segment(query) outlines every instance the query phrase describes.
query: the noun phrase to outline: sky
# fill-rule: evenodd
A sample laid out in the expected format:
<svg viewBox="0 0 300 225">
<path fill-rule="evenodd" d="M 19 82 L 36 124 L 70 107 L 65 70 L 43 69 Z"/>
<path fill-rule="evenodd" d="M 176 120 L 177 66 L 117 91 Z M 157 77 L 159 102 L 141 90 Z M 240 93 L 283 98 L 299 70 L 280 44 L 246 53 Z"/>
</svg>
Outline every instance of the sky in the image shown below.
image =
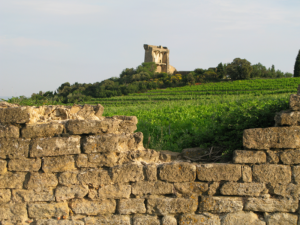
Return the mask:
<svg viewBox="0 0 300 225">
<path fill-rule="evenodd" d="M 293 72 L 295 60 L 300 48 L 300 0 L 253 0 L 249 1 L 229 0 L 108 0 L 0 0 L 0 96 L 29 96 L 40 91 L 54 91 L 64 82 L 94 83 L 113 77 L 118 77 L 124 68 L 135 68 L 144 61 L 144 44 L 167 46 L 170 51 L 170 64 L 179 71 L 200 68 L 216 67 L 219 63 L 230 63 L 237 57 L 246 59 L 253 64 L 260 63 L 268 67 L 275 65 L 275 69 L 279 69 L 284 72 Z"/>
</svg>

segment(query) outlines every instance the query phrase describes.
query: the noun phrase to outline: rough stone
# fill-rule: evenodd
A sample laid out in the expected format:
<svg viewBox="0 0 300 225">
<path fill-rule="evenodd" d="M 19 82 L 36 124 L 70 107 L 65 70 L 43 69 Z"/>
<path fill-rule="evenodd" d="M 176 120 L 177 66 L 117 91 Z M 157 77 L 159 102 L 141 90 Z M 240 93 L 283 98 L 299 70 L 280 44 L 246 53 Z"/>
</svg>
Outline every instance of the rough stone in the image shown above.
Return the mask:
<svg viewBox="0 0 300 225">
<path fill-rule="evenodd" d="M 167 215 L 163 217 L 162 220 L 162 225 L 177 225 L 177 221 L 175 217 L 173 216 Z"/>
<path fill-rule="evenodd" d="M 23 187 L 23 184 L 25 180 L 26 173 L 18 172 L 19 173 L 8 172 L 0 176 L 0 188 L 11 188 L 16 189 L 14 188 L 19 188 L 19 189 Z"/>
<path fill-rule="evenodd" d="M 65 220 L 49 219 L 45 219 L 41 220 L 38 220 L 36 223 L 36 225 L 84 225 L 84 222 L 80 221 L 69 220 Z"/>
<path fill-rule="evenodd" d="M 77 178 L 78 172 L 79 171 L 66 171 L 68 172 L 64 172 L 60 174 L 58 180 L 59 184 L 66 186 L 70 186 L 79 184 L 79 182 Z"/>
<path fill-rule="evenodd" d="M 41 159 L 33 159 L 26 158 L 22 159 L 13 159 L 8 162 L 8 170 L 11 171 L 39 171 L 39 170 L 41 167 Z"/>
<path fill-rule="evenodd" d="M 288 183 L 290 184 L 277 184 L 273 187 L 270 188 L 270 192 L 274 194 L 290 198 L 291 196 L 295 198 L 298 198 L 300 194 L 300 185 L 298 184 Z"/>
<path fill-rule="evenodd" d="M 272 164 L 276 164 L 279 163 L 279 156 L 280 152 L 279 151 L 269 150 L 270 151 L 266 151 L 267 155 L 267 162 Z"/>
<path fill-rule="evenodd" d="M 67 202 L 64 202 L 60 203 L 29 203 L 28 208 L 28 214 L 30 218 L 41 219 L 49 218 L 54 217 L 68 216 L 69 214 L 69 210 Z"/>
<path fill-rule="evenodd" d="M 50 157 L 46 157 L 44 158 L 44 162 L 42 168 L 45 173 L 52 172 L 62 172 L 75 170 L 75 161 L 73 156 L 68 155 L 66 156 Z"/>
<path fill-rule="evenodd" d="M 26 204 L 20 203 L 3 203 L 5 204 L 0 204 L 0 221 L 6 220 L 13 221 L 23 221 L 27 219 L 27 215 Z"/>
<path fill-rule="evenodd" d="M 143 167 L 143 166 L 133 163 L 131 164 L 126 164 L 118 166 L 113 167 L 111 171 L 112 171 L 112 181 L 115 183 L 134 182 L 144 180 Z"/>
<path fill-rule="evenodd" d="M 241 197 L 226 197 L 220 196 L 222 197 L 206 196 L 202 196 L 199 205 L 199 212 L 207 212 L 218 213 L 233 212 L 242 211 L 243 209 L 243 201 Z"/>
<path fill-rule="evenodd" d="M 119 214 L 133 214 L 142 213 L 146 213 L 145 200 L 146 199 L 137 199 L 133 198 L 131 199 L 121 199 L 119 202 L 118 207 L 117 205 L 117 210 Z"/>
<path fill-rule="evenodd" d="M 222 195 L 245 196 L 258 196 L 266 191 L 266 187 L 264 183 L 241 183 L 231 182 L 227 182 L 221 187 L 220 191 Z"/>
<path fill-rule="evenodd" d="M 91 163 L 92 165 L 96 165 L 98 167 L 106 166 L 107 167 L 111 167 L 115 166 L 119 164 L 119 161 L 122 156 L 120 156 L 120 153 L 113 152 L 111 153 L 98 153 L 88 154 L 88 164 Z"/>
<path fill-rule="evenodd" d="M 204 192 L 208 191 L 208 183 L 200 182 L 185 182 L 183 183 L 174 183 L 175 193 L 177 197 L 182 197 L 199 196 L 203 194 Z"/>
<path fill-rule="evenodd" d="M 112 181 L 108 171 L 100 169 L 89 169 L 79 172 L 77 177 L 79 182 L 88 185 L 92 187 L 97 188 L 100 186 L 102 186 L 107 185 L 112 183 Z"/>
<path fill-rule="evenodd" d="M 0 158 L 4 159 L 9 158 L 9 159 L 22 158 L 28 157 L 29 147 L 30 142 L 29 140 L 21 139 L 14 139 L 0 138 Z"/>
<path fill-rule="evenodd" d="M 77 200 L 73 200 L 69 205 L 73 212 L 77 214 L 94 215 L 104 214 L 108 214 L 115 213 L 116 207 L 116 201 L 111 199 L 107 199 L 95 201 L 92 201 L 84 199 L 75 199 Z"/>
<path fill-rule="evenodd" d="M 131 224 L 130 220 L 131 221 L 129 216 L 117 215 L 102 215 L 104 216 L 92 217 L 87 217 L 84 219 L 85 225 L 94 225 L 98 224 L 108 225 L 129 225 Z"/>
<path fill-rule="evenodd" d="M 180 158 L 181 154 L 180 152 L 174 152 L 166 150 L 162 150 L 160 151 L 160 155 L 159 157 L 160 161 L 165 162 L 170 162 L 175 160 L 179 158 Z"/>
<path fill-rule="evenodd" d="M 296 111 L 300 111 L 300 96 L 295 94 L 291 94 L 290 97 L 289 102 L 289 106 L 291 110 Z"/>
<path fill-rule="evenodd" d="M 211 214 L 212 213 L 204 213 L 202 214 L 185 214 L 181 215 L 179 221 L 179 225 L 194 225 L 198 224 L 205 225 L 220 225 L 220 221 L 219 216 Z"/>
<path fill-rule="evenodd" d="M 21 124 L 22 123 L 26 123 L 30 121 L 30 117 L 32 110 L 32 108 L 27 106 L 23 106 L 21 107 L 16 107 L 0 108 L 0 123 L 4 124 L 5 123 L 17 123 Z"/>
<path fill-rule="evenodd" d="M 12 190 L 12 199 L 16 202 L 45 202 L 55 201 L 55 199 L 52 188 L 45 188 L 42 190 L 35 191 L 37 190 L 32 190 L 16 189 Z"/>
<path fill-rule="evenodd" d="M 190 197 L 192 198 L 151 198 L 147 200 L 147 212 L 148 214 L 152 214 L 154 213 L 160 215 L 172 214 L 177 213 L 191 213 L 196 211 L 198 206 L 198 199 L 194 197 Z"/>
<path fill-rule="evenodd" d="M 252 212 L 248 212 L 240 211 L 239 212 L 229 213 L 222 218 L 222 225 L 239 225 L 237 224 L 244 225 L 266 225 L 266 223 L 265 222 L 260 220 L 256 214 Z"/>
<path fill-rule="evenodd" d="M 242 166 L 242 178 L 243 182 L 252 182 L 252 170 L 250 166 Z"/>
<path fill-rule="evenodd" d="M 214 195 L 219 191 L 220 183 L 221 182 L 212 182 L 209 186 L 208 195 L 210 196 Z"/>
<path fill-rule="evenodd" d="M 249 149 L 266 149 L 264 150 L 273 149 L 291 149 L 300 148 L 300 127 L 296 126 L 294 127 L 278 127 L 260 128 L 248 129 L 244 130 L 243 137 L 243 142 L 244 148 Z"/>
<path fill-rule="evenodd" d="M 157 166 L 154 164 L 149 164 L 145 166 L 145 170 L 146 180 L 151 181 L 157 181 Z M 1 161 L 0 164 L 1 165 Z M 1 166 L 0 167 L 1 169 Z"/>
<path fill-rule="evenodd" d="M 168 164 L 163 164 L 159 169 L 159 176 L 161 180 L 164 180 L 170 182 L 182 182 L 195 181 L 196 177 L 196 166 L 189 163 L 172 163 Z"/>
<path fill-rule="evenodd" d="M 79 154 L 81 153 L 80 146 L 80 136 L 72 136 L 68 137 L 56 137 L 44 138 L 40 138 L 33 140 L 33 143 L 30 150 L 30 156 L 33 157 L 55 156 L 66 155 L 75 154 Z"/>
<path fill-rule="evenodd" d="M 61 201 L 76 198 L 82 198 L 88 194 L 89 189 L 87 185 L 72 185 L 70 186 L 60 186 L 56 188 L 55 195 L 56 201 Z"/>
<path fill-rule="evenodd" d="M 31 172 L 28 181 L 24 184 L 25 188 L 30 189 L 34 189 L 37 191 L 43 190 L 45 188 L 52 187 L 56 187 L 58 183 L 57 177 L 54 174 L 50 173 L 41 173 L 33 172 L 32 174 Z"/>
<path fill-rule="evenodd" d="M 9 202 L 11 198 L 11 190 L 9 189 L 0 189 L 0 204 Z"/>
<path fill-rule="evenodd" d="M 291 182 L 291 169 L 289 166 L 272 164 L 265 164 L 261 165 L 254 165 L 253 168 L 253 177 L 255 181 L 262 183 L 268 183 L 275 184 L 279 183 L 286 184 Z"/>
<path fill-rule="evenodd" d="M 296 111 L 286 110 L 278 112 L 275 115 L 275 126 L 299 126 L 300 124 L 300 112 Z"/>
<path fill-rule="evenodd" d="M 117 119 L 122 120 L 119 125 L 118 130 L 121 133 L 133 133 L 137 128 L 137 126 L 138 120 L 136 116 L 113 116 L 113 118 Z"/>
<path fill-rule="evenodd" d="M 101 187 L 98 190 L 98 194 L 96 197 L 96 199 L 118 199 L 129 198 L 131 193 L 131 185 L 127 185 L 116 184 L 112 185 L 109 185 Z"/>
<path fill-rule="evenodd" d="M 158 152 L 155 150 L 149 149 L 145 149 L 147 150 L 138 150 L 129 152 L 128 151 L 127 160 L 137 162 L 154 163 L 155 163 L 159 162 L 160 152 Z"/>
<path fill-rule="evenodd" d="M 245 204 L 244 210 L 249 211 L 268 212 L 295 212 L 298 208 L 298 200 L 288 199 L 280 199 L 262 198 L 248 198 Z"/>
<path fill-rule="evenodd" d="M 287 213 L 278 213 L 270 214 L 266 213 L 265 218 L 267 225 L 297 225 L 298 217 L 299 216 L 295 215 Z"/>
<path fill-rule="evenodd" d="M 76 166 L 80 168 L 97 168 L 99 164 L 97 163 L 95 163 L 89 162 L 89 159 L 87 154 L 79 154 L 76 158 Z"/>
<path fill-rule="evenodd" d="M 158 181 L 154 182 L 144 181 L 140 181 L 132 184 L 132 194 L 139 196 L 148 195 L 156 195 L 171 194 L 174 192 L 173 189 L 173 184 L 168 183 L 166 182 Z"/>
<path fill-rule="evenodd" d="M 300 166 L 293 166 L 292 169 L 292 173 L 294 181 L 298 184 L 300 184 Z"/>
<path fill-rule="evenodd" d="M 213 163 L 211 164 L 201 164 L 197 166 L 197 176 L 199 180 L 206 181 L 223 181 L 221 180 L 230 181 L 236 181 L 240 179 L 242 174 L 241 173 L 241 167 L 240 165 L 230 164 L 221 163 L 217 164 L 218 163 Z"/>
<path fill-rule="evenodd" d="M 234 151 L 233 162 L 236 163 L 242 163 L 240 164 L 248 163 L 252 164 L 259 163 L 265 163 L 266 161 L 266 156 L 265 152 L 261 151 L 254 151 L 240 150 L 236 150 Z"/>
<path fill-rule="evenodd" d="M 11 125 L 1 125 L 0 123 L 0 138 L 19 138 L 20 134 L 19 128 L 15 126 Z"/>
<path fill-rule="evenodd" d="M 47 123 L 43 124 L 28 124 L 21 130 L 21 134 L 23 138 L 27 138 L 46 137 L 52 137 L 63 133 L 64 129 L 64 124 L 60 123 Z"/>
<path fill-rule="evenodd" d="M 7 172 L 7 161 L 5 160 L 0 160 L 0 175 L 1 175 Z"/>
<path fill-rule="evenodd" d="M 296 150 L 286 150 L 280 154 L 280 158 L 283 163 L 286 164 L 300 164 L 300 149 Z"/>
<path fill-rule="evenodd" d="M 159 219 L 154 215 L 155 216 L 145 215 L 135 215 L 133 218 L 133 225 L 159 225 L 161 224 Z"/>
</svg>

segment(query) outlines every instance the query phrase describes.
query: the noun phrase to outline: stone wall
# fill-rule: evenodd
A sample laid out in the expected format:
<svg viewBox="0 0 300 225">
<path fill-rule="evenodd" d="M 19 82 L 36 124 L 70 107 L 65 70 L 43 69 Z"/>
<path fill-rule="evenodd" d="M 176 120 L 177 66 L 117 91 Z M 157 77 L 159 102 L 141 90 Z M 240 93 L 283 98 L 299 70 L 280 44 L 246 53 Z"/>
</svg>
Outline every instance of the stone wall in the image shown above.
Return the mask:
<svg viewBox="0 0 300 225">
<path fill-rule="evenodd" d="M 78 225 L 106 224 L 111 225 L 188 225 L 196 224 L 225 225 L 278 225 L 298 224 L 300 183 L 300 127 L 296 126 L 300 123 L 300 95 L 292 95 L 290 99 L 290 110 L 277 113 L 275 119 L 276 127 L 244 130 L 244 150 L 236 150 L 231 164 L 227 163 L 194 163 L 182 160 L 171 161 L 172 155 L 143 148 L 143 133 L 134 133 L 138 118 L 125 116 L 103 117 L 103 106 L 80 106 L 66 107 L 62 106 L 20 107 L 2 103 L 0 110 L 0 218 L 1 224 Z"/>
</svg>

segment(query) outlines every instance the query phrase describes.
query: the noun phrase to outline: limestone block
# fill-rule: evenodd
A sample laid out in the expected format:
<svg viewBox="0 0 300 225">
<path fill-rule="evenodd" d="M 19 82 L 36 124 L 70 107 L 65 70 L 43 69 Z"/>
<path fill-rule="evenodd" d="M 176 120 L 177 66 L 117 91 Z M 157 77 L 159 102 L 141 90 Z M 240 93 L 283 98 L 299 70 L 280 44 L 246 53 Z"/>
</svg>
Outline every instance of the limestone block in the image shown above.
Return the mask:
<svg viewBox="0 0 300 225">
<path fill-rule="evenodd" d="M 266 149 L 264 150 L 273 149 L 279 149 L 300 148 L 300 127 L 296 126 L 294 127 L 278 127 L 260 128 L 248 129 L 244 130 L 243 137 L 243 142 L 244 148 L 249 149 Z"/>
<path fill-rule="evenodd" d="M 121 133 L 133 133 L 137 128 L 137 126 L 138 120 L 136 116 L 113 116 L 114 119 L 122 120 L 121 121 L 119 125 L 118 130 Z"/>
<path fill-rule="evenodd" d="M 27 106 L 24 106 L 20 107 L 16 107 L 0 108 L 0 123 L 4 124 L 7 123 L 26 123 L 30 121 L 30 115 L 32 111 L 32 108 Z"/>
<path fill-rule="evenodd" d="M 0 158 L 4 159 L 9 158 L 9 159 L 22 158 L 28 157 L 29 147 L 30 142 L 29 140 L 21 139 L 14 139 L 0 138 Z"/>
<path fill-rule="evenodd" d="M 295 215 L 287 213 L 276 213 L 272 214 L 266 213 L 265 218 L 267 225 L 297 225 L 298 217 L 299 216 Z"/>
<path fill-rule="evenodd" d="M 13 201 L 18 202 L 34 202 L 55 201 L 53 190 L 52 188 L 45 188 L 42 190 L 32 190 L 16 189 L 12 190 L 12 196 Z"/>
<path fill-rule="evenodd" d="M 298 184 L 288 183 L 290 184 L 277 184 L 274 186 L 270 188 L 270 193 L 283 196 L 286 197 L 291 197 L 298 198 L 300 195 L 300 185 Z"/>
<path fill-rule="evenodd" d="M 266 151 L 267 155 L 267 162 L 270 163 L 275 164 L 279 163 L 279 156 L 280 152 L 279 151 L 269 150 L 270 151 Z"/>
<path fill-rule="evenodd" d="M 202 196 L 199 205 L 199 212 L 207 212 L 218 213 L 233 212 L 242 211 L 243 209 L 243 201 L 241 197 L 224 197 L 206 196 Z"/>
<path fill-rule="evenodd" d="M 59 184 L 66 186 L 70 186 L 79 184 L 78 178 L 77 180 L 78 171 L 66 171 L 68 172 L 64 172 L 59 175 L 58 180 Z"/>
<path fill-rule="evenodd" d="M 265 152 L 261 151 L 254 151 L 240 150 L 236 150 L 234 151 L 233 162 L 236 163 L 242 163 L 240 164 L 248 163 L 252 164 L 259 163 L 265 163 L 266 161 L 266 156 Z"/>
<path fill-rule="evenodd" d="M 84 222 L 82 221 L 69 220 L 65 220 L 49 219 L 43 219 L 41 220 L 37 220 L 36 225 L 84 225 Z"/>
<path fill-rule="evenodd" d="M 242 178 L 243 182 L 252 182 L 252 170 L 250 166 L 242 166 Z"/>
<path fill-rule="evenodd" d="M 75 161 L 73 156 L 68 155 L 66 156 L 50 157 L 46 157 L 44 158 L 44 162 L 42 168 L 45 173 L 54 172 L 62 172 L 74 170 L 76 169 L 75 166 Z"/>
<path fill-rule="evenodd" d="M 93 194 L 88 196 L 92 199 L 120 199 L 129 198 L 131 193 L 131 185 L 127 185 L 116 184 L 112 185 L 109 185 L 101 187 L 98 189 L 98 193 L 95 197 Z"/>
<path fill-rule="evenodd" d="M 40 138 L 34 139 L 30 150 L 30 157 L 35 157 L 54 156 L 66 155 L 75 154 L 79 154 L 81 153 L 80 146 L 80 136 L 72 136 L 68 137 L 60 137 Z"/>
<path fill-rule="evenodd" d="M 20 203 L 2 203 L 4 204 L 0 204 L 0 221 L 6 220 L 13 221 L 23 221 L 27 219 L 27 213 L 26 204 Z"/>
<path fill-rule="evenodd" d="M 0 160 L 0 175 L 1 175 L 7 172 L 7 161 L 5 160 Z"/>
<path fill-rule="evenodd" d="M 88 154 L 88 164 L 96 165 L 98 167 L 106 166 L 107 167 L 112 167 L 118 165 L 118 161 L 120 160 L 120 153 L 117 153 L 114 152 L 110 153 L 98 153 Z"/>
<path fill-rule="evenodd" d="M 197 176 L 199 180 L 204 181 L 223 181 L 221 180 L 230 181 L 236 181 L 240 179 L 242 174 L 241 173 L 241 167 L 242 166 L 233 164 L 217 163 L 212 163 L 210 164 L 203 164 L 197 165 Z"/>
<path fill-rule="evenodd" d="M 129 161 L 133 161 L 137 162 L 139 161 L 147 163 L 155 163 L 159 162 L 160 154 L 160 152 L 158 152 L 155 150 L 150 149 L 146 149 L 144 150 L 137 150 L 128 152 L 127 156 L 126 156 Z M 138 148 L 142 148 L 142 145 L 141 147 Z"/>
<path fill-rule="evenodd" d="M 54 174 L 50 173 L 41 173 L 33 172 L 32 174 L 31 172 L 28 181 L 24 184 L 25 188 L 29 189 L 42 190 L 45 188 L 52 187 L 56 187 L 58 183 L 57 177 Z"/>
<path fill-rule="evenodd" d="M 174 152 L 167 150 L 162 150 L 161 149 L 159 158 L 161 162 L 170 162 L 180 158 L 182 154 L 179 152 Z M 183 152 L 185 150 L 184 148 Z"/>
<path fill-rule="evenodd" d="M 8 162 L 8 170 L 11 171 L 39 171 L 39 170 L 41 167 L 41 159 L 33 159 L 26 158 L 22 159 L 13 159 Z"/>
<path fill-rule="evenodd" d="M 64 124 L 60 123 L 45 123 L 43 124 L 27 124 L 23 129 L 22 127 L 21 133 L 23 138 L 27 138 L 46 137 L 52 137 L 63 133 L 64 129 Z"/>
<path fill-rule="evenodd" d="M 202 214 L 185 214 L 181 215 L 179 221 L 179 225 L 194 225 L 198 224 L 205 225 L 220 225 L 220 221 L 219 216 L 211 214 L 212 213 L 204 213 Z"/>
<path fill-rule="evenodd" d="M 112 175 L 112 181 L 115 183 L 134 182 L 144 180 L 143 167 L 143 166 L 133 163 L 129 164 L 126 164 L 118 166 L 116 166 L 111 169 Z"/>
<path fill-rule="evenodd" d="M 60 186 L 56 188 L 55 195 L 56 201 L 61 201 L 76 198 L 82 198 L 88 194 L 89 189 L 87 185 L 72 185 L 70 186 Z"/>
<path fill-rule="evenodd" d="M 129 225 L 131 224 L 130 220 L 131 221 L 129 216 L 117 215 L 101 215 L 103 216 L 92 217 L 88 217 L 84 218 L 85 225 L 96 225 L 100 224 L 107 225 Z"/>
<path fill-rule="evenodd" d="M 147 212 L 148 214 L 152 214 L 154 213 L 160 215 L 172 214 L 177 213 L 191 213 L 196 211 L 198 206 L 198 199 L 194 197 L 188 198 L 168 198 L 164 197 L 166 198 L 151 198 L 147 200 Z"/>
<path fill-rule="evenodd" d="M 138 182 L 132 183 L 132 194 L 139 196 L 148 195 L 156 195 L 171 194 L 174 192 L 173 189 L 173 184 L 165 182 L 159 181 L 154 182 L 144 181 L 140 181 Z"/>
<path fill-rule="evenodd" d="M 170 182 L 184 182 L 195 181 L 196 177 L 196 166 L 192 164 L 188 163 L 179 163 L 175 162 L 177 163 L 163 164 L 159 169 L 159 177 L 162 181 L 163 180 Z"/>
<path fill-rule="evenodd" d="M 173 216 L 167 215 L 163 217 L 162 220 L 162 225 L 177 225 L 177 221 L 175 217 Z"/>
<path fill-rule="evenodd" d="M 145 166 L 145 170 L 146 180 L 151 181 L 157 181 L 157 166 L 154 164 L 149 164 Z"/>
<path fill-rule="evenodd" d="M 298 184 L 300 184 L 300 166 L 293 166 L 292 169 L 292 173 L 294 181 Z"/>
<path fill-rule="evenodd" d="M 28 214 L 30 218 L 38 219 L 42 219 L 54 217 L 68 216 L 69 214 L 69 210 L 67 202 L 63 202 L 59 203 L 29 203 L 28 206 Z"/>
<path fill-rule="evenodd" d="M 296 111 L 289 110 L 285 110 L 283 111 L 277 112 L 274 119 L 275 121 L 275 126 L 296 126 L 300 125 L 300 112 Z"/>
<path fill-rule="evenodd" d="M 92 201 L 84 199 L 77 199 L 75 200 L 74 200 L 70 203 L 69 204 L 70 207 L 75 214 L 95 215 L 104 214 L 108 214 L 115 213 L 116 207 L 116 201 L 112 199 L 105 199 L 96 201 Z"/>
<path fill-rule="evenodd" d="M 239 212 L 229 213 L 225 215 L 222 219 L 222 225 L 236 225 L 240 224 L 247 225 L 266 225 L 266 223 L 265 222 L 260 220 L 256 214 L 252 212 L 248 212 L 240 211 Z"/>
<path fill-rule="evenodd" d="M 291 94 L 290 97 L 289 102 L 289 106 L 291 110 L 296 111 L 300 111 L 300 96 L 295 94 Z"/>
<path fill-rule="evenodd" d="M 211 196 L 216 194 L 219 190 L 220 182 L 212 182 L 209 186 L 208 195 Z"/>
<path fill-rule="evenodd" d="M 121 199 L 119 202 L 118 207 L 117 205 L 117 210 L 119 214 L 131 214 L 142 213 L 146 213 L 145 200 L 146 199 L 140 199 L 132 198 L 130 199 Z"/>
<path fill-rule="evenodd" d="M 9 202 L 11 198 L 11 190 L 9 189 L 0 189 L 0 204 Z"/>
<path fill-rule="evenodd" d="M 281 161 L 285 164 L 300 164 L 300 149 L 296 149 L 298 150 L 287 150 L 281 153 L 280 156 Z"/>
<path fill-rule="evenodd" d="M 155 216 L 145 215 L 146 216 L 142 215 L 135 215 L 133 218 L 133 225 L 159 225 L 161 224 L 159 219 L 154 215 Z"/>
<path fill-rule="evenodd" d="M 95 188 L 97 188 L 100 186 L 102 186 L 107 185 L 112 183 L 112 181 L 108 171 L 100 169 L 87 169 L 85 170 L 81 170 L 83 171 L 79 172 L 77 177 L 79 182 L 83 184 L 85 184 Z"/>
<path fill-rule="evenodd" d="M 257 182 L 266 183 L 276 184 L 279 183 L 286 184 L 291 182 L 291 169 L 289 166 L 272 164 L 266 164 L 262 165 L 254 165 L 253 168 L 253 179 L 257 181 Z"/>
<path fill-rule="evenodd" d="M 244 210 L 247 211 L 269 212 L 295 212 L 298 208 L 298 200 L 290 199 L 281 199 L 263 198 L 248 198 L 245 204 Z"/>
<path fill-rule="evenodd" d="M 244 196 L 258 196 L 266 191 L 266 187 L 264 183 L 241 183 L 231 182 L 227 182 L 221 187 L 220 191 L 222 195 Z"/>
<path fill-rule="evenodd" d="M 89 162 L 89 159 L 87 154 L 79 154 L 78 156 L 77 154 L 76 161 L 76 166 L 80 168 L 96 168 L 99 166 L 97 165 L 102 166 L 100 165 L 98 164 L 100 163 L 95 163 Z"/>
<path fill-rule="evenodd" d="M 18 127 L 11 125 L 4 125 L 0 124 L 0 138 L 15 138 L 15 139 L 19 138 L 20 134 L 19 134 L 20 132 Z"/>
<path fill-rule="evenodd" d="M 174 183 L 175 192 L 176 196 L 180 197 L 185 196 L 183 197 L 195 196 L 199 196 L 203 194 L 204 192 L 208 191 L 208 183 L 200 182 L 185 182 L 181 183 Z"/>
<path fill-rule="evenodd" d="M 23 186 L 24 180 L 25 182 L 25 177 L 26 173 L 18 172 L 19 173 L 8 172 L 0 176 L 0 188 L 22 188 Z"/>
</svg>

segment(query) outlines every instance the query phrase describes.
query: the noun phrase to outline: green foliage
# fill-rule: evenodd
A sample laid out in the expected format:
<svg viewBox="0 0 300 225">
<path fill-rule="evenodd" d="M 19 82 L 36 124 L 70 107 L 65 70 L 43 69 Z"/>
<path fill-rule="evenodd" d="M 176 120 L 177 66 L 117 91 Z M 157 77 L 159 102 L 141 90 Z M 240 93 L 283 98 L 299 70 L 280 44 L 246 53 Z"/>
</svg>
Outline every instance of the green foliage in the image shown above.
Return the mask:
<svg viewBox="0 0 300 225">
<path fill-rule="evenodd" d="M 295 62 L 294 69 L 294 77 L 300 77 L 300 49 L 299 51 Z"/>
<path fill-rule="evenodd" d="M 226 75 L 224 67 L 222 63 L 219 63 L 217 67 L 217 74 L 219 79 L 221 79 L 225 78 L 225 74 Z"/>
<path fill-rule="evenodd" d="M 249 62 L 245 59 L 235 58 L 232 63 L 230 63 L 227 67 L 227 72 L 233 80 L 248 79 L 250 78 L 250 75 L 252 71 L 251 63 Z"/>
</svg>

